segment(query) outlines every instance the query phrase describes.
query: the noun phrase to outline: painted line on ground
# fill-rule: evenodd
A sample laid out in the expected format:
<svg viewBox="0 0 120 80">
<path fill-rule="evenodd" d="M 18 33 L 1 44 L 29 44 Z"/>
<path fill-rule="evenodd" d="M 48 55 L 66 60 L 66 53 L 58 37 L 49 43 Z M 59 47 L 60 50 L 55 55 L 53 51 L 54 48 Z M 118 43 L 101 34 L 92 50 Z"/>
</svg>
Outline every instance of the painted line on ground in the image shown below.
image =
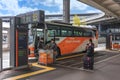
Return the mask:
<svg viewBox="0 0 120 80">
<path fill-rule="evenodd" d="M 113 56 L 102 60 L 95 63 L 96 64 L 109 60 L 116 57 L 120 56 L 120 54 Z"/>
<path fill-rule="evenodd" d="M 55 60 L 62 60 L 75 57 L 82 56 L 86 53 L 82 53 L 80 54 L 70 56 L 62 57 Z M 96 52 L 96 51 L 95 50 L 95 52 Z"/>
<path fill-rule="evenodd" d="M 23 74 L 16 76 L 5 79 L 3 80 L 15 80 L 27 77 L 35 75 L 44 73 L 50 71 L 57 69 L 55 68 L 44 66 L 39 65 L 36 63 L 31 64 L 36 67 L 43 68 L 44 68 L 44 69 L 37 71 L 24 74 Z"/>
<path fill-rule="evenodd" d="M 69 65 L 70 66 L 79 65 L 77 64 L 82 64 L 84 62 L 81 62 L 77 63 Z"/>
<path fill-rule="evenodd" d="M 83 53 L 81 54 L 80 54 L 69 56 L 64 57 L 56 59 L 57 60 L 61 60 L 71 58 L 79 56 L 83 56 L 85 54 Z"/>
<path fill-rule="evenodd" d="M 120 56 L 120 54 L 116 55 L 115 55 L 111 57 L 104 59 L 94 63 L 95 65 L 109 60 L 114 58 Z M 78 68 L 81 70 L 83 70 L 83 67 L 80 67 L 82 68 Z"/>
<path fill-rule="evenodd" d="M 74 60 L 71 60 L 67 61 L 62 62 L 64 61 L 62 61 L 57 64 L 65 64 L 66 63 L 76 61 Z"/>
</svg>

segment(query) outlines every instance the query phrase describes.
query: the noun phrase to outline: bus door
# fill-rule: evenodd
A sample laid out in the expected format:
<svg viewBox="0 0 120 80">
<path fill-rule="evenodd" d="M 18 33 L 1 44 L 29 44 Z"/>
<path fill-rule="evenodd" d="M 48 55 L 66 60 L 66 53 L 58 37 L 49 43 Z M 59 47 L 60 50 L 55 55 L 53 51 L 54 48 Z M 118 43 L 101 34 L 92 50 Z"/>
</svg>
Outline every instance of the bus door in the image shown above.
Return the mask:
<svg viewBox="0 0 120 80">
<path fill-rule="evenodd" d="M 47 42 L 48 42 L 52 39 L 54 39 L 55 41 L 55 36 L 56 30 L 52 29 L 48 29 L 47 36 Z"/>
<path fill-rule="evenodd" d="M 39 28 L 39 30 L 37 27 L 36 32 L 35 41 L 36 49 L 39 43 L 39 39 L 40 41 L 42 39 L 44 42 L 44 30 Z"/>
<path fill-rule="evenodd" d="M 60 39 L 60 35 L 61 33 L 60 29 L 61 30 L 59 26 L 53 25 L 47 25 L 47 33 L 46 31 L 47 35 L 46 34 L 47 38 L 47 43 L 49 43 L 51 39 L 54 39 L 57 43 Z"/>
<path fill-rule="evenodd" d="M 37 52 L 37 45 L 38 45 L 39 39 L 44 38 L 44 35 L 43 34 L 44 34 L 44 29 L 43 30 L 44 26 L 40 26 L 40 27 L 39 26 L 35 26 L 33 25 L 29 27 L 29 34 L 28 35 L 30 36 L 28 37 L 28 44 L 29 44 L 30 54 L 32 52 L 32 53 L 36 53 Z M 32 48 L 33 48 L 33 49 Z M 32 51 L 31 51 L 32 50 Z M 34 50 L 34 51 L 33 51 Z"/>
</svg>

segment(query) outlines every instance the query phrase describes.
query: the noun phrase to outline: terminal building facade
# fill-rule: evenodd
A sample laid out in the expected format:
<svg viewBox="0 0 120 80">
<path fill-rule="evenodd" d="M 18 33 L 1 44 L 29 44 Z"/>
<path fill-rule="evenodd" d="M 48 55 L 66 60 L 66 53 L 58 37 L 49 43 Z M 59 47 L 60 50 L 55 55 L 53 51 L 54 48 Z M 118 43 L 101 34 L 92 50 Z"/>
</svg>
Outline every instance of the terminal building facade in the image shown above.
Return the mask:
<svg viewBox="0 0 120 80">
<path fill-rule="evenodd" d="M 110 32 L 114 34 L 115 33 L 120 33 L 120 20 L 115 18 L 113 19 L 107 20 L 107 19 L 103 21 L 102 20 L 98 22 L 89 23 L 91 24 L 89 25 L 95 25 L 98 29 L 100 38 L 101 37 L 106 37 L 106 34 Z"/>
</svg>

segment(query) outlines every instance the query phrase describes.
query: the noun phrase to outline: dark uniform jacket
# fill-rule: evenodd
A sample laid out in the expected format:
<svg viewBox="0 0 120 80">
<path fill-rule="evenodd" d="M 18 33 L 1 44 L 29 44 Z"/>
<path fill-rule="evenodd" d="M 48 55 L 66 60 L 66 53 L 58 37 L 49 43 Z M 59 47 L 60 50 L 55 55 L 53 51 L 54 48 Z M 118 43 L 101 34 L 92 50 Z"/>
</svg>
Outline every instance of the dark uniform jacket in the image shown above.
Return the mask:
<svg viewBox="0 0 120 80">
<path fill-rule="evenodd" d="M 93 57 L 94 55 L 94 44 L 92 43 L 93 44 L 89 44 L 87 48 L 87 56 L 89 57 Z"/>
</svg>

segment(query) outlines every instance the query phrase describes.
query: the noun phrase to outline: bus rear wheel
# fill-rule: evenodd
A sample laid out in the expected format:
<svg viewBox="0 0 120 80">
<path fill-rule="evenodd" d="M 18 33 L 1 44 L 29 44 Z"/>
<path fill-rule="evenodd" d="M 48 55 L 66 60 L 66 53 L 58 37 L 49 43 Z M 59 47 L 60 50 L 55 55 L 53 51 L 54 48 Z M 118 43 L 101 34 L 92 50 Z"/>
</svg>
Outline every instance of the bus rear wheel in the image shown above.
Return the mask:
<svg viewBox="0 0 120 80">
<path fill-rule="evenodd" d="M 57 49 L 56 58 L 60 57 L 61 55 L 60 48 L 58 46 Z"/>
</svg>

